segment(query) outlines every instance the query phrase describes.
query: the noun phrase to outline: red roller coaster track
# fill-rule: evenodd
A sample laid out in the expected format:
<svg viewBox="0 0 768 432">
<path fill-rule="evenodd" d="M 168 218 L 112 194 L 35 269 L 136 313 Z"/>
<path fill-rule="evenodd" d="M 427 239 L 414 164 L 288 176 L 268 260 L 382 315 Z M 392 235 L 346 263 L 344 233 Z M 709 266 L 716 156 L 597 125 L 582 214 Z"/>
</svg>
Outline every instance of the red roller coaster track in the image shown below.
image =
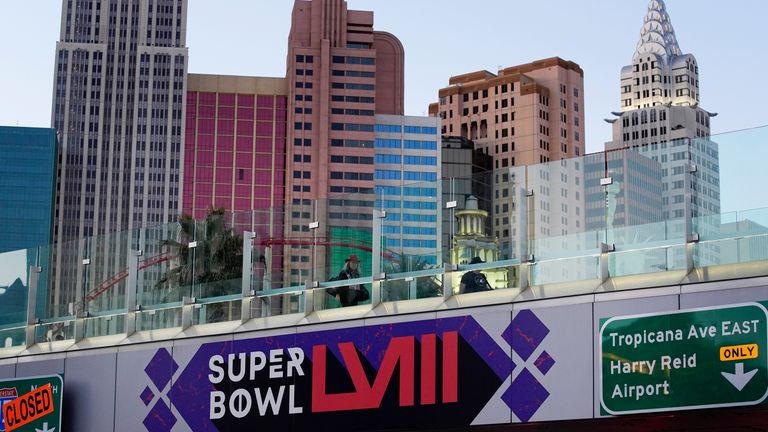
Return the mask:
<svg viewBox="0 0 768 432">
<path fill-rule="evenodd" d="M 363 251 L 372 252 L 372 247 L 365 245 L 350 243 L 348 242 L 359 239 L 338 238 L 330 241 L 324 238 L 314 238 L 298 237 L 296 238 L 273 238 L 257 239 L 257 245 L 265 247 L 279 245 L 312 245 L 328 247 L 346 247 Z M 85 301 L 89 302 L 94 300 L 128 277 L 128 268 L 104 281 L 95 289 L 86 294 Z M 176 258 L 176 255 L 171 255 L 167 252 L 138 262 L 138 270 L 142 270 Z M 389 261 L 396 259 L 396 255 L 387 251 L 383 254 L 383 258 Z"/>
</svg>

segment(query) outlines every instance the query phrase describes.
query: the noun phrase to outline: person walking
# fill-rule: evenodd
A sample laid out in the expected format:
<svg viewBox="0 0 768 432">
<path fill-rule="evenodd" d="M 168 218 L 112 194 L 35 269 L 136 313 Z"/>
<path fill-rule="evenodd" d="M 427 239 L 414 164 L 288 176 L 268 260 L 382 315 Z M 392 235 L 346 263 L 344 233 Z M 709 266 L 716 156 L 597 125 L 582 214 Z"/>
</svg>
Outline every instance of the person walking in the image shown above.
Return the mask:
<svg viewBox="0 0 768 432">
<path fill-rule="evenodd" d="M 370 295 L 366 288 L 360 284 L 339 287 L 337 288 L 331 288 L 325 291 L 330 295 L 333 296 L 340 302 L 342 306 L 354 306 L 361 302 L 369 299 Z M 348 280 L 360 278 L 360 274 L 359 269 L 360 261 L 356 254 L 351 254 L 345 261 L 345 265 L 336 278 L 331 280 Z"/>
<path fill-rule="evenodd" d="M 476 269 L 465 273 L 462 277 L 460 283 L 460 294 L 467 293 L 487 291 L 492 289 L 485 276 L 479 269 Z M 486 262 L 476 255 L 469 264 L 477 264 Z"/>
</svg>

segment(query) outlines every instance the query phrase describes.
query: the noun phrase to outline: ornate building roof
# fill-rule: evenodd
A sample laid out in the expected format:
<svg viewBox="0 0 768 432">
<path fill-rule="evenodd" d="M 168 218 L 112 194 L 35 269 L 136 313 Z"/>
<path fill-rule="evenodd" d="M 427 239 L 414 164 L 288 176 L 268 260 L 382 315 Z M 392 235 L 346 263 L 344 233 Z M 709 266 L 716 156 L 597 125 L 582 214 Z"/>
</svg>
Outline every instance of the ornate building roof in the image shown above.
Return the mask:
<svg viewBox="0 0 768 432">
<path fill-rule="evenodd" d="M 668 14 L 663 0 L 650 0 L 648 7 L 648 11 L 644 19 L 644 23 L 641 30 L 640 39 L 637 45 L 634 58 L 644 55 L 651 54 L 655 54 L 663 58 L 663 60 L 669 64 L 673 58 L 682 54 L 681 50 L 678 44 L 670 18 Z"/>
</svg>

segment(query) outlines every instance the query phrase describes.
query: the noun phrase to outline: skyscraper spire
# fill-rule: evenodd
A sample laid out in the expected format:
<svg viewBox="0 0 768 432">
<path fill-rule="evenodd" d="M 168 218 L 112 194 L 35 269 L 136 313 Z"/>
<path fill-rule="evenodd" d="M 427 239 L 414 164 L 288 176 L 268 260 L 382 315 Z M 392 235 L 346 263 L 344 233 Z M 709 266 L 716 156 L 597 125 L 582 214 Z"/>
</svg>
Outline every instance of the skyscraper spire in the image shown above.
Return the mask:
<svg viewBox="0 0 768 432">
<path fill-rule="evenodd" d="M 635 58 L 642 55 L 652 53 L 660 56 L 668 63 L 673 58 L 682 54 L 678 44 L 670 18 L 668 14 L 663 0 L 650 0 L 648 7 L 648 11 L 644 19 L 644 23 L 641 30 L 640 39 L 636 47 Z"/>
</svg>

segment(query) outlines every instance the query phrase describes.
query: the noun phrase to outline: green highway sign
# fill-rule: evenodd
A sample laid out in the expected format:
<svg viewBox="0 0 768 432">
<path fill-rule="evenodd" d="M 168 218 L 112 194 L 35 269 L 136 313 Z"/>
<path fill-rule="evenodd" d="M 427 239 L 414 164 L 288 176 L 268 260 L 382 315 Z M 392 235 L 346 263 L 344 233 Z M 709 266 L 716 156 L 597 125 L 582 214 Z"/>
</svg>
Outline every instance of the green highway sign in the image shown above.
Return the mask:
<svg viewBox="0 0 768 432">
<path fill-rule="evenodd" d="M 759 404 L 768 397 L 768 333 L 766 329 L 768 310 L 759 303 L 742 304 L 662 313 L 610 318 L 602 324 L 600 332 L 600 351 L 601 355 L 600 376 L 601 407 L 610 415 L 690 409 L 722 407 Z"/>
<path fill-rule="evenodd" d="M 63 393 L 63 377 L 58 375 L 4 380 L 0 380 L 0 432 L 26 431 L 43 432 L 61 432 L 61 420 Z"/>
</svg>

